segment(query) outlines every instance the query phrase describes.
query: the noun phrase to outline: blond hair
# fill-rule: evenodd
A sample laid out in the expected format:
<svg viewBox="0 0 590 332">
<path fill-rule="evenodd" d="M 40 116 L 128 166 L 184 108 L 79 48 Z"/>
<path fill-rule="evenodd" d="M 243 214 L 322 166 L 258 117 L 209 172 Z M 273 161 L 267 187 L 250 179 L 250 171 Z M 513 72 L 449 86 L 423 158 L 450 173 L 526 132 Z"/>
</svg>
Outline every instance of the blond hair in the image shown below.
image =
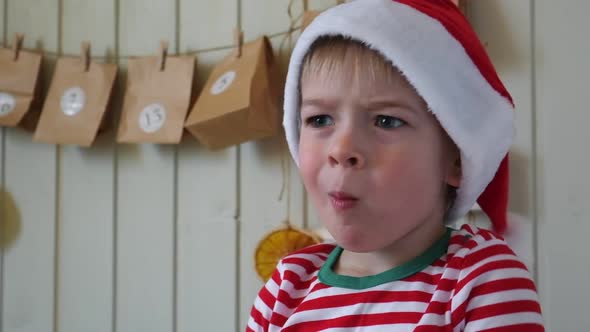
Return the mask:
<svg viewBox="0 0 590 332">
<path fill-rule="evenodd" d="M 303 61 L 300 83 L 301 82 L 311 77 L 322 77 L 326 79 L 332 78 L 329 75 L 349 75 L 344 79 L 350 79 L 356 84 L 362 80 L 372 83 L 379 81 L 393 82 L 400 74 L 400 71 L 389 61 L 377 51 L 370 48 L 364 43 L 351 39 L 340 36 L 325 36 L 317 39 L 311 46 Z M 346 71 L 341 69 L 346 67 Z"/>
</svg>

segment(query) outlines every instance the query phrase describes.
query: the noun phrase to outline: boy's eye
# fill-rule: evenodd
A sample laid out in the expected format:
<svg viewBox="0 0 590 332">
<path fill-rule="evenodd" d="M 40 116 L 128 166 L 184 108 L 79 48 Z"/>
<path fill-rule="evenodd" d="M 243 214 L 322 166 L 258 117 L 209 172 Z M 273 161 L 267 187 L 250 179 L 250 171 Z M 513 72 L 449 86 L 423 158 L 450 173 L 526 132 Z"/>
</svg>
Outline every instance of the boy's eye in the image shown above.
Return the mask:
<svg viewBox="0 0 590 332">
<path fill-rule="evenodd" d="M 385 129 L 393 129 L 401 127 L 405 125 L 406 123 L 405 121 L 395 117 L 383 115 L 379 115 L 376 117 L 375 124 L 376 126 Z"/>
<path fill-rule="evenodd" d="M 318 128 L 332 125 L 333 121 L 331 117 L 327 115 L 316 115 L 318 116 L 313 116 L 306 119 L 305 122 L 306 125 L 311 127 Z"/>
</svg>

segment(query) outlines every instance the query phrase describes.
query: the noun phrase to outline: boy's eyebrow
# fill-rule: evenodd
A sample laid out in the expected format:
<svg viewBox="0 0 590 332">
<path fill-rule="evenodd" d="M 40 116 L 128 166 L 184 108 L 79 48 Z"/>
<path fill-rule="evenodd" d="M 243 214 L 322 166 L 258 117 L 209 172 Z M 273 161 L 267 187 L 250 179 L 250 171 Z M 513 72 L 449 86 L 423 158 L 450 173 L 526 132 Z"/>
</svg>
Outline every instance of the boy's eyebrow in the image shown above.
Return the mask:
<svg viewBox="0 0 590 332">
<path fill-rule="evenodd" d="M 416 109 L 409 104 L 399 101 L 387 99 L 382 100 L 376 100 L 370 101 L 366 103 L 359 104 L 360 107 L 369 111 L 375 111 L 390 108 L 394 108 L 406 111 L 410 113 L 414 113 Z M 324 98 L 311 98 L 302 100 L 300 108 L 309 107 L 316 107 L 323 110 L 332 110 L 338 108 L 339 100 L 332 100 Z"/>
<path fill-rule="evenodd" d="M 337 101 L 331 101 L 321 98 L 311 98 L 313 99 L 308 99 L 302 100 L 301 105 L 301 107 L 307 107 L 311 106 L 316 107 L 323 109 L 332 109 L 337 107 Z"/>
<path fill-rule="evenodd" d="M 371 101 L 363 105 L 364 108 L 368 110 L 378 110 L 388 108 L 401 108 L 411 110 L 413 111 L 413 109 L 409 104 L 397 101 L 391 100 L 374 100 L 376 101 Z"/>
</svg>

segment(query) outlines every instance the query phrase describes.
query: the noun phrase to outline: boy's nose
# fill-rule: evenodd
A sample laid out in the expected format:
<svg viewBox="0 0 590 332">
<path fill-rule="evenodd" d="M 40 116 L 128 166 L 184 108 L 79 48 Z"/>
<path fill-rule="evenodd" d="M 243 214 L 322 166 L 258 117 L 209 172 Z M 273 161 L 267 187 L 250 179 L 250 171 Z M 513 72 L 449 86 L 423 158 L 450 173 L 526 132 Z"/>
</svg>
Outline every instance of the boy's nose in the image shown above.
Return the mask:
<svg viewBox="0 0 590 332">
<path fill-rule="evenodd" d="M 346 168 L 360 168 L 364 167 L 365 162 L 365 158 L 363 154 L 355 143 L 353 138 L 349 135 L 343 135 L 333 144 L 330 150 L 329 156 L 329 162 L 331 166 L 340 166 Z"/>
</svg>

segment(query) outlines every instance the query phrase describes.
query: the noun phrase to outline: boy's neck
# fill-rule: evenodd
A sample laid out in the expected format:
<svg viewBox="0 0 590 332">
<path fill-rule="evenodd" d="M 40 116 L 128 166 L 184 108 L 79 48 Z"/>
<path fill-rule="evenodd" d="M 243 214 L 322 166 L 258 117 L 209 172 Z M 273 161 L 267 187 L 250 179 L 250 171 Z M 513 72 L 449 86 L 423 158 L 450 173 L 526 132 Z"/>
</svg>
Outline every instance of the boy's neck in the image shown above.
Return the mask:
<svg viewBox="0 0 590 332">
<path fill-rule="evenodd" d="M 446 227 L 441 223 L 424 223 L 390 245 L 380 250 L 371 252 L 361 253 L 349 251 L 344 249 L 340 257 L 333 268 L 334 272 L 338 274 L 356 277 L 364 277 L 378 274 L 399 266 L 419 256 L 423 253 L 445 234 Z"/>
</svg>

